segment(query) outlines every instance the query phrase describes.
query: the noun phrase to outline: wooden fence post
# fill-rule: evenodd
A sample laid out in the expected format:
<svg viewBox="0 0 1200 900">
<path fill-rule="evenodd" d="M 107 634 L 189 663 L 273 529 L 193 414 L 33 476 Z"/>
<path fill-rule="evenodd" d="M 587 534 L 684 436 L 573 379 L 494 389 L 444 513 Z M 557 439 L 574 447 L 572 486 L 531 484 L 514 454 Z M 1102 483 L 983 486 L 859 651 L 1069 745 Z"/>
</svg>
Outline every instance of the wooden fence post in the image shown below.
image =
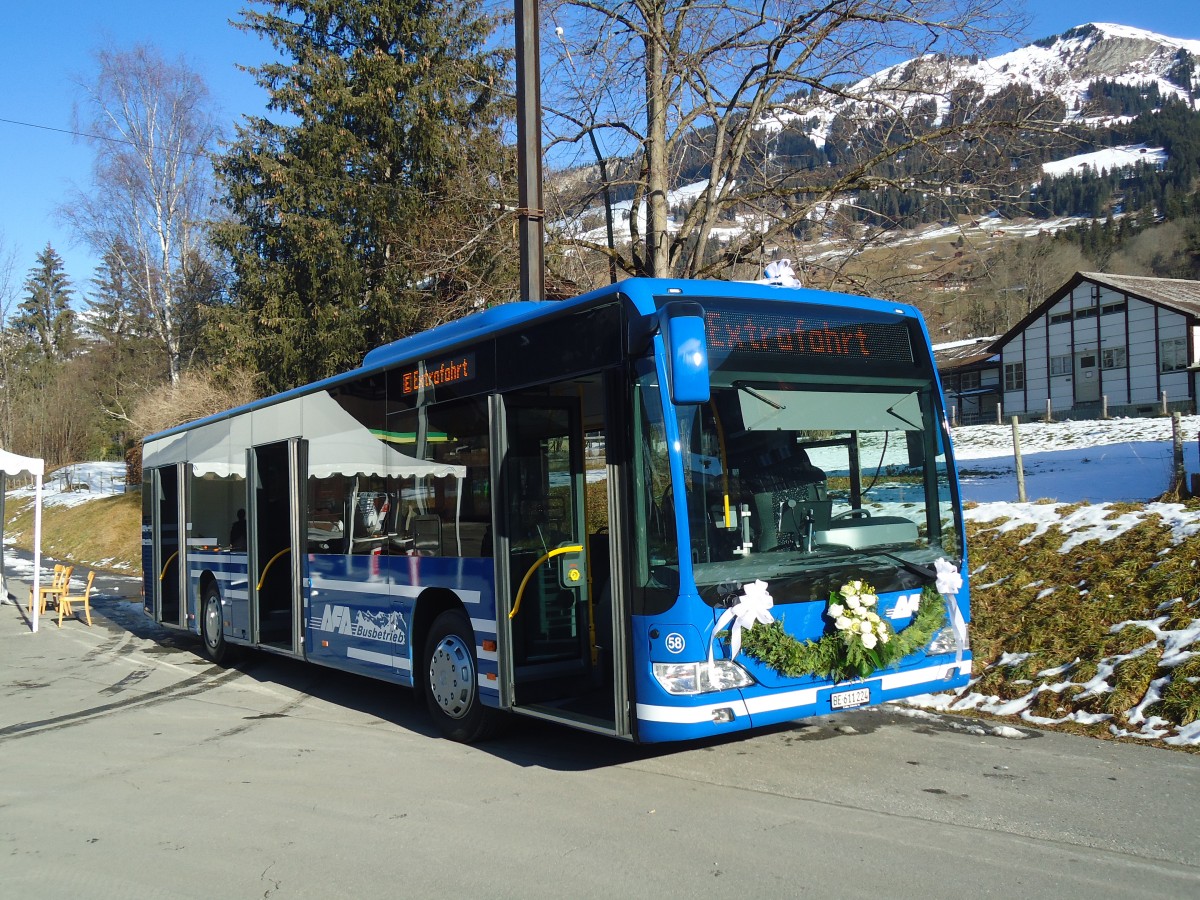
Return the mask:
<svg viewBox="0 0 1200 900">
<path fill-rule="evenodd" d="M 1015 464 L 1017 478 L 1018 498 L 1018 502 L 1026 502 L 1026 493 L 1024 479 L 1022 456 L 1020 446 L 1018 430 L 1018 417 L 1014 415 L 1011 419 L 1011 424 L 1013 440 Z"/>
<path fill-rule="evenodd" d="M 1176 500 L 1185 499 L 1188 495 L 1184 462 L 1181 413 L 1175 412 L 1172 416 L 1173 446 L 1174 476 L 1170 491 Z"/>
</svg>

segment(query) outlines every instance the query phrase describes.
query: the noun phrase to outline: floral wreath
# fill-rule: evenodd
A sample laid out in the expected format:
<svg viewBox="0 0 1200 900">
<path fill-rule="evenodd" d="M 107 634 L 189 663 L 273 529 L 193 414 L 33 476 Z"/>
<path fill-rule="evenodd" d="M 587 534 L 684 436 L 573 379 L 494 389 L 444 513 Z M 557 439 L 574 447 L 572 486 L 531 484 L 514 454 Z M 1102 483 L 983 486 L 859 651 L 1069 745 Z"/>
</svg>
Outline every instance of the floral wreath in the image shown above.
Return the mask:
<svg viewBox="0 0 1200 900">
<path fill-rule="evenodd" d="M 758 581 L 746 587 L 738 605 L 725 611 L 714 630 L 720 634 L 722 626 L 732 621 L 730 659 L 740 651 L 789 679 L 813 674 L 836 681 L 866 677 L 879 670 L 893 666 L 908 655 L 927 646 L 949 618 L 954 628 L 960 654 L 965 644 L 965 627 L 953 596 L 961 588 L 962 580 L 953 564 L 940 559 L 936 562 L 937 584 L 925 586 L 915 606 L 907 610 L 914 617 L 908 626 L 897 632 L 877 611 L 878 598 L 873 586 L 855 579 L 831 593 L 825 615 L 831 620 L 834 630 L 816 641 L 795 639 L 784 630 L 783 621 L 774 619 L 769 610 L 773 604 L 764 582 Z"/>
</svg>

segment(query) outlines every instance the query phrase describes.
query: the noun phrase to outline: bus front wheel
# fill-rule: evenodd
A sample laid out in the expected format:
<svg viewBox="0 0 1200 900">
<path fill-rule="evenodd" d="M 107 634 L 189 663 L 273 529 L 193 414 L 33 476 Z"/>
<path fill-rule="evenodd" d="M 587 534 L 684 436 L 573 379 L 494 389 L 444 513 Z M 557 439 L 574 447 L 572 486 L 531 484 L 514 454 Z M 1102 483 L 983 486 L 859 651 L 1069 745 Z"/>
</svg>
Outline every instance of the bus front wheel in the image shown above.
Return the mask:
<svg viewBox="0 0 1200 900">
<path fill-rule="evenodd" d="M 231 648 L 223 635 L 223 616 L 221 599 L 218 587 L 214 584 L 209 584 L 204 591 L 202 600 L 201 633 L 204 653 L 214 664 L 223 664 L 229 656 Z"/>
<path fill-rule="evenodd" d="M 425 676 L 424 692 L 431 715 L 442 734 L 452 740 L 468 743 L 486 738 L 495 732 L 499 712 L 483 705 L 479 696 L 472 629 L 469 620 L 461 610 L 449 610 L 440 614 L 432 625 L 426 645 L 424 672 Z"/>
</svg>

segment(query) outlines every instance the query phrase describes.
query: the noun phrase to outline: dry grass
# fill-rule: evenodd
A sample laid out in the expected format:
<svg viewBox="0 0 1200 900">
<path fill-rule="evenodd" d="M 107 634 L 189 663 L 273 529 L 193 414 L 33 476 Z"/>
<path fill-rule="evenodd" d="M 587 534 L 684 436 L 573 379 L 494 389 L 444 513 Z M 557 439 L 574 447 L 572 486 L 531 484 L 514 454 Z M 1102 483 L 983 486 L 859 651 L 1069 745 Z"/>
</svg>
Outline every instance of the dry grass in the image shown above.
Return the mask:
<svg viewBox="0 0 1200 900">
<path fill-rule="evenodd" d="M 971 690 L 1007 700 L 1025 696 L 1042 685 L 1070 683 L 1058 693 L 1044 689 L 1030 702 L 1030 714 L 1059 719 L 1074 711 L 1111 714 L 1114 726 L 1136 732 L 1140 726 L 1127 720 L 1130 711 L 1148 699 L 1153 700 L 1152 682 L 1160 681 L 1162 698 L 1146 706 L 1143 712 L 1183 726 L 1200 716 L 1200 652 L 1180 664 L 1178 655 L 1170 661 L 1176 668 L 1163 667 L 1163 645 L 1148 623 L 1166 631 L 1188 628 L 1200 615 L 1200 535 L 1176 544 L 1169 528 L 1152 515 L 1139 524 L 1106 542 L 1089 541 L 1064 554 L 1058 552 L 1067 536 L 1055 528 L 1034 539 L 1032 525 L 1001 534 L 992 522 L 968 526 L 971 567 L 978 572 L 972 592 L 972 644 L 979 677 Z M 1109 725 L 1068 723 L 1063 729 L 1108 737 Z M 1082 688 L 1103 669 L 1112 671 L 1106 680 L 1109 689 L 1089 693 Z M 1016 666 L 995 665 L 1003 653 L 1030 654 Z M 1117 513 L 1141 512 L 1141 507 L 1122 503 Z"/>
<path fill-rule="evenodd" d="M 101 568 L 115 568 L 126 572 L 139 573 L 141 568 L 141 497 L 137 492 L 88 502 L 74 507 L 47 507 L 43 509 L 42 552 L 47 555 Z M 5 534 L 19 548 L 32 551 L 33 541 L 33 502 L 9 498 L 6 504 Z"/>
</svg>

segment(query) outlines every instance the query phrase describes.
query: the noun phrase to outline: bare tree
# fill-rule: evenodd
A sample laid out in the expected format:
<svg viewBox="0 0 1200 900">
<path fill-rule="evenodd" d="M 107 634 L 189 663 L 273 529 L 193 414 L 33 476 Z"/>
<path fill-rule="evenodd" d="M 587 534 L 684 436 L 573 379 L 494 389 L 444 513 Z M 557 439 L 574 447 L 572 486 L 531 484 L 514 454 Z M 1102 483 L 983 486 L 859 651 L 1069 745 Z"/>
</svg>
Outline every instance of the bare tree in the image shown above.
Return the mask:
<svg viewBox="0 0 1200 900">
<path fill-rule="evenodd" d="M 995 199 L 1010 171 L 1016 134 L 1037 124 L 1037 107 L 1030 96 L 941 97 L 951 68 L 967 56 L 986 52 L 997 40 L 1015 34 L 1022 23 L 1003 0 L 830 0 L 821 4 L 787 0 L 548 0 L 543 9 L 557 36 L 543 41 L 547 62 L 543 89 L 550 150 L 561 158 L 566 147 L 578 146 L 581 167 L 592 157 L 622 157 L 629 165 L 610 168 L 613 193 L 631 205 L 620 247 L 568 233 L 566 243 L 613 258 L 624 271 L 638 275 L 698 277 L 761 260 L 765 248 L 802 239 L 803 231 L 846 229 L 856 193 L 887 188 L 928 197 L 929 205 L 945 204 L 948 184 L 982 203 Z M 805 167 L 778 144 L 785 138 L 807 139 L 819 134 L 825 162 Z M 685 181 L 697 185 L 672 214 L 669 195 Z M 886 233 L 875 227 L 871 240 Z"/>
<path fill-rule="evenodd" d="M 116 261 L 127 270 L 122 274 L 149 315 L 165 355 L 170 380 L 177 382 L 181 369 L 180 300 L 193 276 L 194 263 L 207 257 L 205 223 L 209 213 L 213 186 L 211 156 L 219 132 L 205 82 L 182 61 L 168 62 L 152 47 L 138 46 L 128 50 L 97 51 L 95 78 L 79 83 L 85 99 L 76 113 L 78 130 L 85 131 L 96 152 L 91 191 L 79 192 L 62 211 L 97 254 Z"/>
<path fill-rule="evenodd" d="M 15 342 L 9 328 L 9 316 L 15 302 L 17 289 L 14 280 L 16 259 L 14 250 L 7 245 L 2 232 L 0 232 L 0 447 L 13 447 L 13 411 Z"/>
</svg>

